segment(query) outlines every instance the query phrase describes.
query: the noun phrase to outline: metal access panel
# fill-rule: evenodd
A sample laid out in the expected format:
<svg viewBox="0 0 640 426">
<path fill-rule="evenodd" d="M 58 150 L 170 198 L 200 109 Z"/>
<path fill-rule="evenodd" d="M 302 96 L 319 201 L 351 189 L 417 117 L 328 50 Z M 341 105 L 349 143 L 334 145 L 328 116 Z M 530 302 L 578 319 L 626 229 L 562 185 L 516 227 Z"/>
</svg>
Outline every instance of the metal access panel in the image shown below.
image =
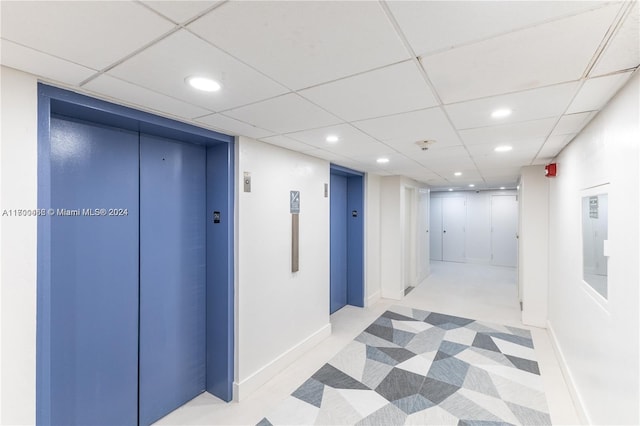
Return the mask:
<svg viewBox="0 0 640 426">
<path fill-rule="evenodd" d="M 50 337 L 48 342 L 39 341 L 39 350 L 48 351 L 49 398 L 39 402 L 51 406 L 47 423 L 58 425 L 132 425 L 138 421 L 138 137 L 137 133 L 104 126 L 51 118 L 51 208 L 51 259 L 50 310 L 49 317 Z M 115 216 L 63 215 L 62 210 L 104 209 L 126 209 L 126 214 Z"/>
<path fill-rule="evenodd" d="M 140 145 L 140 424 L 150 424 L 187 402 L 205 390 L 206 360 L 206 220 L 206 151 L 204 147 L 142 134 Z"/>
</svg>

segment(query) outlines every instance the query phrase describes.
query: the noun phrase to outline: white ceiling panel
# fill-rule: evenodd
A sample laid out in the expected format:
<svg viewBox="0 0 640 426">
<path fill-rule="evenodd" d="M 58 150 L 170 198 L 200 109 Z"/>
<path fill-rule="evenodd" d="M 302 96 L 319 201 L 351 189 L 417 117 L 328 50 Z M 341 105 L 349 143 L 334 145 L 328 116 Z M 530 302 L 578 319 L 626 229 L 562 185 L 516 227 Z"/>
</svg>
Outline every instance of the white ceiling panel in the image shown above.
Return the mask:
<svg viewBox="0 0 640 426">
<path fill-rule="evenodd" d="M 433 171 L 443 175 L 450 176 L 454 171 L 463 170 L 474 169 L 475 165 L 469 156 L 465 156 L 453 157 L 445 159 L 438 159 L 429 157 L 417 159 L 420 163 Z"/>
<path fill-rule="evenodd" d="M 182 29 L 109 71 L 111 75 L 217 112 L 227 109 L 275 96 L 286 92 L 285 88 L 231 57 L 225 53 L 186 31 Z M 220 91 L 212 93 L 198 91 L 185 84 L 185 78 L 194 75 L 200 75 L 213 78 L 223 86 Z"/>
<path fill-rule="evenodd" d="M 267 126 L 272 130 L 281 134 L 294 132 L 309 129 L 323 127 L 339 123 L 340 120 L 296 94 L 288 94 L 282 96 L 228 111 L 224 114 L 256 126 L 265 128 Z"/>
<path fill-rule="evenodd" d="M 404 155 L 397 153 L 383 155 L 385 158 L 389 159 L 389 163 L 380 164 L 376 162 L 379 156 L 373 155 L 353 156 L 353 159 L 358 162 L 368 166 L 373 166 L 396 175 L 395 171 L 405 168 L 415 168 L 421 166 L 416 161 Z"/>
<path fill-rule="evenodd" d="M 373 119 L 355 122 L 354 125 L 379 140 L 392 145 L 409 142 L 414 143 L 418 141 L 430 139 L 436 140 L 438 145 L 442 146 L 447 145 L 457 145 L 461 143 L 453 128 L 440 108 L 432 108 L 430 109 L 422 110 Z"/>
<path fill-rule="evenodd" d="M 584 112 L 580 113 L 570 114 L 562 116 L 558 123 L 553 130 L 552 135 L 563 135 L 567 134 L 576 133 L 580 131 L 590 120 L 595 113 L 596 112 Z"/>
<path fill-rule="evenodd" d="M 464 130 L 460 131 L 461 136 L 467 146 L 478 144 L 488 144 L 490 143 L 495 145 L 548 136 L 552 129 L 557 119 L 556 117 L 540 120 L 536 120 L 510 124 Z"/>
<path fill-rule="evenodd" d="M 496 144 L 485 144 L 471 145 L 468 147 L 470 154 L 475 160 L 481 157 L 491 156 L 498 158 L 506 158 L 536 154 L 543 144 L 546 138 L 539 138 L 537 139 L 532 139 L 511 144 L 513 148 L 510 152 L 495 152 Z"/>
<path fill-rule="evenodd" d="M 519 175 L 520 169 L 522 167 L 502 168 L 493 168 L 485 168 L 481 169 L 482 176 L 486 179 L 490 179 L 510 177 Z"/>
<path fill-rule="evenodd" d="M 502 95 L 449 105 L 445 107 L 454 124 L 459 129 L 465 129 L 490 126 L 548 118 L 562 115 L 573 97 L 578 87 L 578 82 L 545 87 L 507 95 Z M 491 114 L 495 109 L 509 108 L 513 111 L 510 116 L 500 119 L 491 118 Z"/>
<path fill-rule="evenodd" d="M 473 158 L 478 167 L 481 171 L 488 168 L 512 168 L 530 164 L 533 160 L 535 156 L 535 153 L 531 153 L 519 154 L 512 152 L 505 155 L 498 155 L 478 156 Z"/>
<path fill-rule="evenodd" d="M 95 71 L 86 67 L 72 63 L 38 51 L 17 44 L 4 39 L 0 41 L 0 63 L 5 66 L 25 71 L 36 75 L 45 76 L 49 79 L 60 82 L 72 85 L 76 85 L 83 81 L 95 73 Z"/>
<path fill-rule="evenodd" d="M 340 124 L 338 125 L 292 133 L 287 134 L 287 136 L 299 141 L 340 155 L 349 156 L 357 156 L 389 154 L 396 152 L 392 148 L 379 142 L 365 134 L 359 130 L 347 124 Z M 328 135 L 332 135 L 338 137 L 338 141 L 333 143 L 325 141 Z"/>
<path fill-rule="evenodd" d="M 197 122 L 203 123 L 224 133 L 236 136 L 247 136 L 256 139 L 274 135 L 274 132 L 244 123 L 235 119 L 226 116 L 222 114 L 212 114 L 196 119 Z"/>
<path fill-rule="evenodd" d="M 561 150 L 575 137 L 575 134 L 568 134 L 566 135 L 561 135 L 553 136 L 549 137 L 538 154 L 538 158 L 552 158 L 558 155 Z"/>
<path fill-rule="evenodd" d="M 449 103 L 523 90 L 579 79 L 585 71 L 617 13 L 621 6 L 615 5 L 601 8 L 572 17 L 544 24 L 423 58 L 421 60 L 438 93 L 445 103 Z"/>
<path fill-rule="evenodd" d="M 203 108 L 166 96 L 107 75 L 102 75 L 83 86 L 88 90 L 110 98 L 123 100 L 127 102 L 144 108 L 162 112 L 183 118 L 190 119 L 207 114 L 211 112 Z"/>
<path fill-rule="evenodd" d="M 174 1 L 170 0 L 164 0 L 160 1 L 144 1 L 142 2 L 176 23 L 183 23 L 195 17 L 199 14 L 217 4 L 221 1 L 209 1 L 199 0 L 195 1 L 183 0 Z"/>
<path fill-rule="evenodd" d="M 409 55 L 378 2 L 322 1 L 278 2 L 267 1 L 263 2 L 227 2 L 211 13 L 189 25 L 189 29 L 197 33 L 226 51 L 266 73 L 291 89 L 300 89 L 393 63 L 408 59 Z"/>
<path fill-rule="evenodd" d="M 300 152 L 304 152 L 313 151 L 317 150 L 317 148 L 300 142 L 292 139 L 285 136 L 279 135 L 261 138 L 260 139 L 261 141 L 284 148 Z"/>
<path fill-rule="evenodd" d="M 569 113 L 600 110 L 627 81 L 631 76 L 632 72 L 629 72 L 589 79 L 584 84 L 566 112 Z"/>
<path fill-rule="evenodd" d="M 415 63 L 411 61 L 406 61 L 398 64 L 322 85 L 299 92 L 302 96 L 327 109 L 347 121 L 353 121 L 427 108 L 438 104 Z"/>
<path fill-rule="evenodd" d="M 640 7 L 639 2 L 635 1 L 630 13 L 626 18 L 621 27 L 601 56 L 591 72 L 591 75 L 601 75 L 621 70 L 637 67 L 640 63 Z"/>
<path fill-rule="evenodd" d="M 422 55 L 494 36 L 561 17 L 582 12 L 603 6 L 603 2 L 593 1 L 502 1 L 498 2 L 480 1 L 389 1 L 388 5 L 416 54 Z"/>
<path fill-rule="evenodd" d="M 174 28 L 174 24 L 138 3 L 119 1 L 1 1 L 2 13 L 1 37 L 63 59 L 94 69 L 102 69 L 140 48 Z"/>
</svg>

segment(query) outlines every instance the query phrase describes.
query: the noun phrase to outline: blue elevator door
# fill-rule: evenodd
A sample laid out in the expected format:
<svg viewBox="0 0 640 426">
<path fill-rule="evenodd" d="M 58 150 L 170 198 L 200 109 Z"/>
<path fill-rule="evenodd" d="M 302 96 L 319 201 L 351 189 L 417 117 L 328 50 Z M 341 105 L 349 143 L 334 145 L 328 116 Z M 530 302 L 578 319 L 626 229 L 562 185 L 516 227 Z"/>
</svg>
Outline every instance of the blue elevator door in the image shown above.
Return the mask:
<svg viewBox="0 0 640 426">
<path fill-rule="evenodd" d="M 48 368 L 50 372 L 51 425 L 131 425 L 137 423 L 138 407 L 138 196 L 138 133 L 69 120 L 52 118 L 50 127 L 51 151 L 51 207 L 56 213 L 51 219 L 50 355 Z M 119 216 L 93 216 L 95 209 L 118 209 Z"/>
<path fill-rule="evenodd" d="M 140 424 L 150 424 L 185 403 L 205 390 L 206 354 L 205 342 L 206 298 L 205 290 L 206 268 L 206 151 L 204 147 L 141 134 L 140 139 Z"/>
<path fill-rule="evenodd" d="M 348 257 L 347 244 L 348 240 L 347 217 L 347 177 L 331 174 L 330 177 L 330 314 L 335 312 L 347 304 L 347 287 Z"/>
</svg>

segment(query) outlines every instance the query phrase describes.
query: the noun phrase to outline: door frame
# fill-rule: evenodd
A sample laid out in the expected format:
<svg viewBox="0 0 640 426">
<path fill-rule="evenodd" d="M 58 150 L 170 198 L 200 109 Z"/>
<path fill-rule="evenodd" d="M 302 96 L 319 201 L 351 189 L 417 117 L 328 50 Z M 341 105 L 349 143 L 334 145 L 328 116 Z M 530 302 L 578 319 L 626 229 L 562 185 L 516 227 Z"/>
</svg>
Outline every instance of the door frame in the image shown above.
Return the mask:
<svg viewBox="0 0 640 426">
<path fill-rule="evenodd" d="M 348 213 L 347 238 L 347 304 L 360 307 L 364 307 L 364 223 L 365 216 L 364 195 L 364 173 L 341 166 L 330 164 L 330 174 L 347 177 L 347 213 L 355 211 L 358 213 L 355 217 Z"/>
<path fill-rule="evenodd" d="M 226 401 L 231 401 L 234 375 L 234 229 L 235 225 L 234 198 L 234 137 L 76 93 L 38 82 L 38 209 L 48 210 L 51 205 L 51 168 L 50 119 L 53 114 L 184 141 L 207 147 L 207 212 L 215 210 L 222 213 L 222 222 L 213 226 L 213 219 L 207 216 L 207 257 L 206 300 L 207 308 L 206 329 L 207 365 L 206 390 Z M 47 215 L 38 216 L 37 227 L 37 316 L 36 339 L 36 419 L 38 424 L 51 424 L 51 383 L 49 363 L 51 355 L 51 333 L 49 320 L 51 312 L 51 218 Z"/>
</svg>

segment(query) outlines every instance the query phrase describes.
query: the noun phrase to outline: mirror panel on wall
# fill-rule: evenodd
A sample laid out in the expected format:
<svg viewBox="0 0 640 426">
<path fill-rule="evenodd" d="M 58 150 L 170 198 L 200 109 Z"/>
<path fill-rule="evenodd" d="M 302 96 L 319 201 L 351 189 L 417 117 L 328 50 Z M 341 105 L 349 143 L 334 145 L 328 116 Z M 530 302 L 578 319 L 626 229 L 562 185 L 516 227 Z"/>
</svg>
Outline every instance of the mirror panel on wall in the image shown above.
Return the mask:
<svg viewBox="0 0 640 426">
<path fill-rule="evenodd" d="M 600 194 L 586 195 L 582 197 L 582 225 L 583 259 L 583 280 L 597 292 L 606 299 L 608 298 L 607 266 L 608 222 L 608 196 L 605 192 Z"/>
</svg>

